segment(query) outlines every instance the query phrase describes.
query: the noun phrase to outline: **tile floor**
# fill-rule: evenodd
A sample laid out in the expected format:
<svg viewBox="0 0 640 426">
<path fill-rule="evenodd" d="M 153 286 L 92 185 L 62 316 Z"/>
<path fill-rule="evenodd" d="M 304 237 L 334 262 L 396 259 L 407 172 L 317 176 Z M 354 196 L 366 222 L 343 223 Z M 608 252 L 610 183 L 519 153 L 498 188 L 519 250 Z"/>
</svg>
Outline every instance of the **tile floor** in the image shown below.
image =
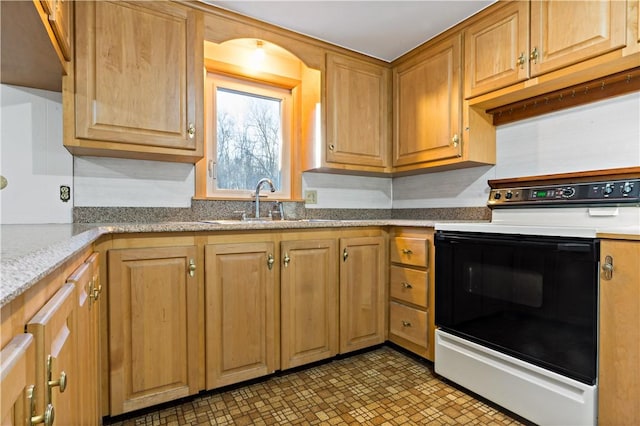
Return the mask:
<svg viewBox="0 0 640 426">
<path fill-rule="evenodd" d="M 263 380 L 239 387 L 205 393 L 175 405 L 163 407 L 155 411 L 135 414 L 129 418 L 107 419 L 105 423 L 119 426 L 194 425 L 423 425 L 519 425 L 524 421 L 489 405 L 437 378 L 433 373 L 432 364 L 424 362 L 388 346 L 383 346 L 373 350 L 293 372 L 284 372 Z"/>
</svg>

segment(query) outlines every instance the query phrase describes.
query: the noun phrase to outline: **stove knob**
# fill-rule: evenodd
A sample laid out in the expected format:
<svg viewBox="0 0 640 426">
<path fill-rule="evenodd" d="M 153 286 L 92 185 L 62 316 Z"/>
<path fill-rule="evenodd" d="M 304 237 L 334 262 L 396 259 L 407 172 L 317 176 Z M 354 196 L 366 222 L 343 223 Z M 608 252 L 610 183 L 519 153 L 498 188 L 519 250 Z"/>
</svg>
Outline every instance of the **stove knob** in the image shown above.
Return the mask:
<svg viewBox="0 0 640 426">
<path fill-rule="evenodd" d="M 562 197 L 567 198 L 569 198 L 575 194 L 575 189 L 572 187 L 569 187 L 562 189 Z"/>
<path fill-rule="evenodd" d="M 606 183 L 604 189 L 604 194 L 607 195 L 611 194 L 613 192 L 614 188 L 612 184 L 608 183 Z"/>
<path fill-rule="evenodd" d="M 513 193 L 510 191 L 506 193 L 505 198 L 507 199 L 511 199 L 513 197 Z"/>
<path fill-rule="evenodd" d="M 499 200 L 501 197 L 501 193 L 497 192 L 494 195 L 494 199 L 497 200 Z"/>
<path fill-rule="evenodd" d="M 629 194 L 633 189 L 633 183 L 627 182 L 625 182 L 622 189 L 622 193 L 625 194 Z"/>
</svg>

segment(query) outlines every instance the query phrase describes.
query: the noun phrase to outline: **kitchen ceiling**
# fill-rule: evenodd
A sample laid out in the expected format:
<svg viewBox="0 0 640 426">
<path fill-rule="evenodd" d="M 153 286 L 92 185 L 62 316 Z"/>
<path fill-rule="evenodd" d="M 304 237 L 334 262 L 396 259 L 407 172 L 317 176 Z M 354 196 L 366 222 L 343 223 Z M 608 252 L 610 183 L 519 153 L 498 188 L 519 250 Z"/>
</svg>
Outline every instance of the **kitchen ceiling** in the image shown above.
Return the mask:
<svg viewBox="0 0 640 426">
<path fill-rule="evenodd" d="M 232 11 L 374 57 L 390 62 L 438 34 L 458 23 L 494 2 L 496 0 L 428 0 L 406 1 L 310 1 L 303 0 L 281 1 L 225 1 L 203 0 L 207 3 Z"/>
</svg>

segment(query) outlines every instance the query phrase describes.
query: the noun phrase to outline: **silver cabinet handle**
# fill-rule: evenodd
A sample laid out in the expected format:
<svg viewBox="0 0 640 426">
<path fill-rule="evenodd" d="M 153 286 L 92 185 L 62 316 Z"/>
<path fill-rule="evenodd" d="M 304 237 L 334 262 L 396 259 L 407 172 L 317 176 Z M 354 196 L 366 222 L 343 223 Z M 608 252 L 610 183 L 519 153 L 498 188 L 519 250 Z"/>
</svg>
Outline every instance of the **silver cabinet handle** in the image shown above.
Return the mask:
<svg viewBox="0 0 640 426">
<path fill-rule="evenodd" d="M 406 282 L 402 282 L 401 284 L 403 288 L 410 289 L 412 288 L 412 285 L 410 283 Z"/>
<path fill-rule="evenodd" d="M 405 327 L 411 327 L 411 323 L 407 321 L 402 320 L 404 321 L 402 321 L 402 326 Z"/>
<path fill-rule="evenodd" d="M 193 123 L 189 123 L 188 126 L 187 132 L 190 139 L 193 139 L 195 135 L 196 131 L 195 126 Z"/>
</svg>

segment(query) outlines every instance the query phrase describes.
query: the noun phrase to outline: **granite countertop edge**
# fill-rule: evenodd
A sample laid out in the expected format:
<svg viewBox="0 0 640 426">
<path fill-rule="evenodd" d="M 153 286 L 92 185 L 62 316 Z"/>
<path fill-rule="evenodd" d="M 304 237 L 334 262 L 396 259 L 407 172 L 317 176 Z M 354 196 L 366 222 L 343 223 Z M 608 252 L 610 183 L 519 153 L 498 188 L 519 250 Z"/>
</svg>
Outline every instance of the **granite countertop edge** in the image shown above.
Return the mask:
<svg viewBox="0 0 640 426">
<path fill-rule="evenodd" d="M 201 232 L 292 229 L 380 226 L 400 226 L 433 227 L 436 221 L 430 220 L 375 219 L 371 220 L 300 221 L 246 222 L 217 223 L 187 222 L 137 223 L 102 224 L 68 224 L 70 236 L 66 237 L 18 256 L 1 257 L 0 265 L 0 307 L 6 305 L 56 269 L 104 235 L 123 233 Z M 2 225 L 2 228 L 17 226 L 41 227 L 45 233 L 48 225 Z M 21 242 L 10 241 L 19 245 Z M 21 243 L 28 244 L 28 240 Z"/>
</svg>

